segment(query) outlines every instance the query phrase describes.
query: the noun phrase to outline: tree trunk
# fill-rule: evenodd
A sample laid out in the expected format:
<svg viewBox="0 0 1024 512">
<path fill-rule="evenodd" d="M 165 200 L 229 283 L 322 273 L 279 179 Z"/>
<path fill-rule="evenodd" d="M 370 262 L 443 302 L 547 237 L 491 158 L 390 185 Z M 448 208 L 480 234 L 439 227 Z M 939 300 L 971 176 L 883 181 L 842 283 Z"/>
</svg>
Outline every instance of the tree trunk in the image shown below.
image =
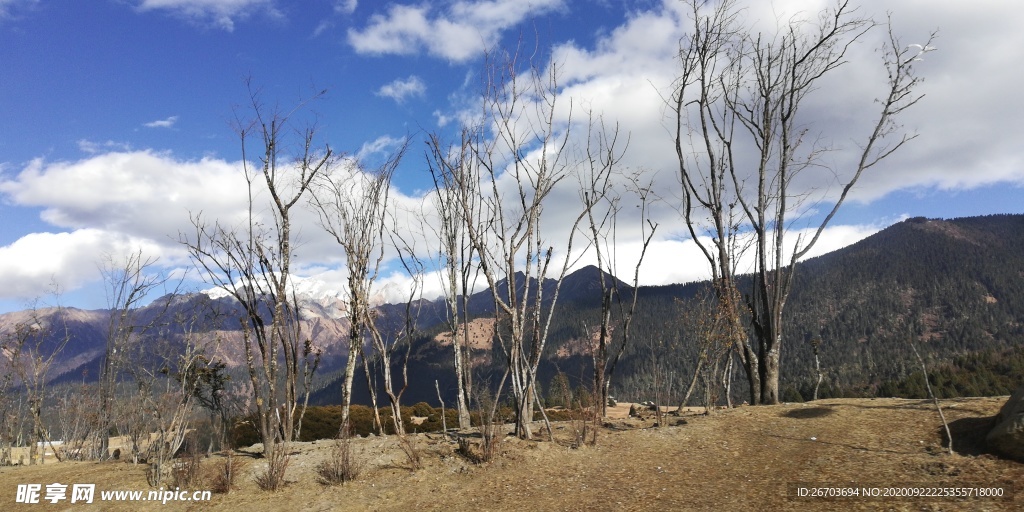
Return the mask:
<svg viewBox="0 0 1024 512">
<path fill-rule="evenodd" d="M 471 419 L 467 394 L 466 363 L 464 360 L 464 351 L 468 351 L 469 344 L 468 323 L 464 321 L 461 325 L 461 334 L 457 328 L 452 334 L 452 339 L 455 361 L 454 365 L 457 384 L 457 397 L 456 402 L 460 429 L 466 429 L 471 427 Z M 459 337 L 463 338 L 461 343 Z"/>
<path fill-rule="evenodd" d="M 812 400 L 816 401 L 818 398 L 818 394 L 821 382 L 822 382 L 823 378 L 820 365 L 820 359 L 816 349 L 814 356 L 815 360 L 815 368 L 817 377 L 813 393 L 813 397 Z"/>
<path fill-rule="evenodd" d="M 704 357 L 698 359 L 697 365 L 694 371 L 693 376 L 686 392 L 677 409 L 678 412 L 681 412 L 688 402 L 696 386 L 701 369 L 705 362 Z"/>
<path fill-rule="evenodd" d="M 734 406 L 731 397 L 732 374 L 734 361 L 732 352 L 730 351 L 727 355 L 727 362 L 723 374 L 723 386 L 725 393 L 727 407 L 731 409 Z"/>
<path fill-rule="evenodd" d="M 762 370 L 761 397 L 761 404 L 766 405 L 775 405 L 779 403 L 779 364 L 780 360 L 778 346 L 767 352 L 766 356 L 762 362 Z"/>
<path fill-rule="evenodd" d="M 350 422 L 350 409 L 354 377 L 358 355 L 357 346 L 361 339 L 360 333 L 361 329 L 354 324 L 351 329 L 350 334 L 350 343 L 343 379 L 342 394 L 341 398 L 342 404 L 342 415 L 341 428 L 346 428 Z"/>
</svg>

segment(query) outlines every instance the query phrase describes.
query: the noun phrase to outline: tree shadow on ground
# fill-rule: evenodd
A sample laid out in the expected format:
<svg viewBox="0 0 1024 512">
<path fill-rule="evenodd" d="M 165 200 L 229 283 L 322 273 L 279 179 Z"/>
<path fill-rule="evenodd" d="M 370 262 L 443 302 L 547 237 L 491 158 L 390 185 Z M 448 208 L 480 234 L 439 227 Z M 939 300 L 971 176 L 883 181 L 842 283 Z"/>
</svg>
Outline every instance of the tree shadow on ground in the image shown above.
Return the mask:
<svg viewBox="0 0 1024 512">
<path fill-rule="evenodd" d="M 835 413 L 836 411 L 830 407 L 807 407 L 803 408 L 793 409 L 780 414 L 784 417 L 799 419 L 808 419 L 824 417 Z"/>
</svg>

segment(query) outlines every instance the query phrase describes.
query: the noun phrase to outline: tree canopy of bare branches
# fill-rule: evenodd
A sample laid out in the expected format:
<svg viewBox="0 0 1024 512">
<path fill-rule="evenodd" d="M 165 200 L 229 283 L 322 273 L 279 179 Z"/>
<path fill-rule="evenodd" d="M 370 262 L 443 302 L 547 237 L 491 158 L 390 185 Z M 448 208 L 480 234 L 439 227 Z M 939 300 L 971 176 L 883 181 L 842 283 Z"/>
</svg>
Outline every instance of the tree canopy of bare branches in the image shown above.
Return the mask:
<svg viewBox="0 0 1024 512">
<path fill-rule="evenodd" d="M 752 340 L 742 335 L 734 342 L 750 383 L 751 403 L 777 403 L 785 303 L 791 289 L 797 261 L 812 249 L 862 174 L 889 156 L 915 136 L 904 131 L 898 122 L 899 115 L 922 99 L 915 65 L 930 45 L 903 45 L 889 27 L 887 42 L 881 50 L 887 77 L 873 125 L 867 127 L 850 168 L 834 169 L 823 157 L 828 150 L 819 127 L 811 125 L 804 114 L 807 101 L 824 79 L 845 64 L 852 47 L 879 24 L 858 14 L 848 0 L 840 0 L 811 19 L 800 15 L 780 24 L 775 34 L 760 33 L 741 24 L 742 11 L 735 1 L 688 0 L 692 24 L 679 49 L 680 72 L 668 104 L 675 117 L 675 144 L 684 199 L 681 208 L 690 232 L 710 264 L 719 290 L 733 289 L 737 260 L 748 243 L 754 252 L 754 283 L 746 301 L 752 321 Z M 811 216 L 807 197 L 798 190 L 797 176 L 813 172 L 827 172 L 839 179 L 839 191 L 813 205 L 824 212 L 806 237 L 796 233 L 797 220 L 807 224 Z"/>
<path fill-rule="evenodd" d="M 458 254 L 462 261 L 478 268 L 494 300 L 496 319 L 496 337 L 505 356 L 516 416 L 516 434 L 524 439 L 532 436 L 530 425 L 537 396 L 537 371 L 547 340 L 562 281 L 574 258 L 573 240 L 587 210 L 583 207 L 565 223 L 569 227 L 567 240 L 558 241 L 564 255 L 554 256 L 555 248 L 540 220 L 547 200 L 559 184 L 577 170 L 571 140 L 572 101 L 560 96 L 557 64 L 541 68 L 533 65 L 524 73 L 515 53 L 488 57 L 479 123 L 463 130 L 459 148 L 444 147 L 438 138 L 431 139 L 435 180 L 449 190 L 459 212 L 450 216 L 450 222 L 461 222 L 471 249 Z M 545 286 L 547 279 L 554 279 L 554 287 Z"/>
<path fill-rule="evenodd" d="M 315 126 L 296 128 L 296 117 L 305 103 L 288 112 L 262 104 L 259 93 L 249 86 L 249 117 L 239 117 L 236 128 L 241 144 L 243 169 L 249 197 L 247 214 L 242 222 L 233 224 L 221 219 L 207 219 L 198 211 L 191 215 L 194 232 L 180 236 L 192 259 L 208 281 L 235 299 L 245 313 L 240 317 L 249 381 L 259 423 L 258 428 L 266 457 L 271 457 L 278 443 L 289 442 L 298 436 L 310 391 L 311 379 L 319 363 L 321 351 L 303 331 L 299 316 L 298 300 L 290 283 L 294 248 L 293 211 L 309 191 L 312 183 L 333 164 L 335 155 L 329 145 L 317 146 Z M 254 161 L 250 148 L 254 141 L 259 149 Z"/>
<path fill-rule="evenodd" d="M 58 305 L 44 317 L 37 308 L 33 306 L 28 320 L 15 325 L 12 331 L 4 334 L 0 341 L 0 352 L 10 370 L 0 377 L 0 406 L 4 406 L 2 412 L 6 416 L 6 405 L 3 401 L 14 376 L 25 393 L 31 425 L 29 439 L 29 464 L 45 463 L 45 445 L 53 446 L 49 431 L 44 424 L 43 418 L 49 370 L 71 337 L 66 324 L 62 308 Z M 10 439 L 3 439 L 2 447 L 6 451 L 0 458 L 10 464 Z M 59 462 L 62 458 L 60 452 L 54 448 L 54 453 Z M 4 417 L 4 422 L 15 419 Z"/>
<path fill-rule="evenodd" d="M 375 324 L 371 309 L 371 293 L 385 255 L 385 245 L 388 241 L 388 212 L 392 178 L 407 148 L 404 144 L 375 170 L 364 169 L 360 162 L 351 160 L 333 168 L 317 180 L 311 202 L 318 214 L 321 227 L 341 246 L 347 265 L 347 310 L 349 322 L 348 352 L 342 386 L 342 429 L 347 429 L 356 364 L 363 349 L 365 336 L 371 333 L 374 346 L 384 356 L 389 355 L 389 348 Z M 383 362 L 387 388 L 391 389 L 390 357 Z M 368 363 L 364 354 L 363 358 L 369 384 L 371 377 Z M 396 429 L 399 429 L 400 414 L 396 414 Z M 373 394 L 376 388 L 370 383 L 369 390 Z M 397 402 L 392 395 L 392 405 L 397 408 Z"/>
<path fill-rule="evenodd" d="M 586 213 L 582 229 L 588 238 L 597 261 L 598 280 L 601 291 L 601 313 L 596 343 L 592 344 L 593 380 L 593 393 L 599 402 L 594 408 L 595 414 L 604 415 L 608 404 L 610 383 L 616 367 L 629 343 L 633 317 L 638 299 L 639 272 L 658 225 L 648 217 L 650 204 L 655 198 L 649 183 L 641 182 L 640 173 L 630 174 L 619 168 L 625 148 L 620 148 L 618 126 L 608 130 L 604 122 L 591 114 L 581 169 L 577 176 L 580 186 L 580 197 Z M 639 203 L 640 214 L 641 252 L 633 268 L 632 285 L 627 290 L 614 275 L 618 266 L 618 225 L 622 200 L 625 194 L 635 195 Z M 625 191 L 615 185 L 625 178 Z"/>
</svg>

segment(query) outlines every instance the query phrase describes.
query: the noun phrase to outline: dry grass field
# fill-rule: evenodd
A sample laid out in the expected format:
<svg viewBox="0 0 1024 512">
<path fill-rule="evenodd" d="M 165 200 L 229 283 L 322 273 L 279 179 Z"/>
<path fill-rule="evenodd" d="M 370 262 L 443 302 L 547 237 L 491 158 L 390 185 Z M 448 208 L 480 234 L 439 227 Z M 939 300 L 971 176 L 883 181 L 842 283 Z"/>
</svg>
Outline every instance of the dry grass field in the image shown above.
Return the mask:
<svg viewBox="0 0 1024 512">
<path fill-rule="evenodd" d="M 266 464 L 246 450 L 236 489 L 229 494 L 214 494 L 210 502 L 99 502 L 102 490 L 148 490 L 144 467 L 121 462 L 50 463 L 44 466 L 0 468 L 0 510 L 154 510 L 279 511 L 378 510 L 387 511 L 464 510 L 471 511 L 528 510 L 1024 510 L 1024 465 L 983 453 L 982 435 L 1006 397 L 947 400 L 942 403 L 954 432 L 955 456 L 946 455 L 938 416 L 928 401 L 895 399 L 840 399 L 765 407 L 740 407 L 706 416 L 695 412 L 666 417 L 665 425 L 654 427 L 654 418 L 625 418 L 626 403 L 616 408 L 600 430 L 596 445 L 575 449 L 569 446 L 571 423 L 555 423 L 555 442 L 505 439 L 498 459 L 477 465 L 456 454 L 454 445 L 438 433 L 413 436 L 424 466 L 413 472 L 395 438 L 371 437 L 353 441 L 364 471 L 355 482 L 329 487 L 317 482 L 316 466 L 330 454 L 331 441 L 294 444 L 283 490 L 273 493 L 258 490 L 253 478 Z M 796 497 L 796 485 L 985 488 L 1018 485 L 1015 496 L 1002 498 L 853 498 L 828 500 Z M 96 483 L 96 504 L 15 504 L 18 483 Z M 208 472 L 224 460 L 217 456 L 204 459 L 203 468 Z"/>
</svg>

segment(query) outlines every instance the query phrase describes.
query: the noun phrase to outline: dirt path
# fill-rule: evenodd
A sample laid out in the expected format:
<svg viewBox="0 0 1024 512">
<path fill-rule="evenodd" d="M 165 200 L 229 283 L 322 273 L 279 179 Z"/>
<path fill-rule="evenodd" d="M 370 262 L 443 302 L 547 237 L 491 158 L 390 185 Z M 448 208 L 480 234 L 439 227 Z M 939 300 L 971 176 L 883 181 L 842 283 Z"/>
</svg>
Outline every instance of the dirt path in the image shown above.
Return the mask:
<svg viewBox="0 0 1024 512">
<path fill-rule="evenodd" d="M 327 455 L 328 442 L 297 444 L 286 476 L 292 483 L 279 493 L 257 491 L 251 476 L 263 463 L 255 458 L 246 461 L 248 475 L 239 481 L 239 490 L 204 503 L 170 503 L 163 505 L 116 502 L 103 503 L 103 510 L 401 510 L 766 510 L 1024 510 L 1024 488 L 1010 500 L 859 498 L 827 501 L 795 497 L 797 484 L 875 486 L 990 487 L 1024 482 L 1024 464 L 982 454 L 978 435 L 1006 398 L 983 398 L 944 401 L 959 453 L 951 458 L 942 446 L 941 427 L 934 409 L 926 401 L 889 399 L 847 399 L 764 407 L 743 407 L 708 415 L 669 416 L 668 427 L 648 428 L 654 420 L 610 419 L 595 446 L 572 450 L 566 443 L 571 426 L 556 423 L 556 442 L 505 440 L 504 456 L 490 463 L 475 466 L 459 456 L 439 435 L 416 436 L 426 467 L 412 473 L 394 439 L 372 437 L 357 441 L 360 455 L 367 465 L 360 479 L 344 486 L 325 487 L 315 482 L 315 465 Z M 25 468 L 0 468 L 0 508 L 10 510 L 18 483 L 97 483 L 97 489 L 149 490 L 143 468 L 123 463 L 69 463 Z M 33 505 L 32 510 L 90 510 L 89 506 L 65 503 Z"/>
</svg>

